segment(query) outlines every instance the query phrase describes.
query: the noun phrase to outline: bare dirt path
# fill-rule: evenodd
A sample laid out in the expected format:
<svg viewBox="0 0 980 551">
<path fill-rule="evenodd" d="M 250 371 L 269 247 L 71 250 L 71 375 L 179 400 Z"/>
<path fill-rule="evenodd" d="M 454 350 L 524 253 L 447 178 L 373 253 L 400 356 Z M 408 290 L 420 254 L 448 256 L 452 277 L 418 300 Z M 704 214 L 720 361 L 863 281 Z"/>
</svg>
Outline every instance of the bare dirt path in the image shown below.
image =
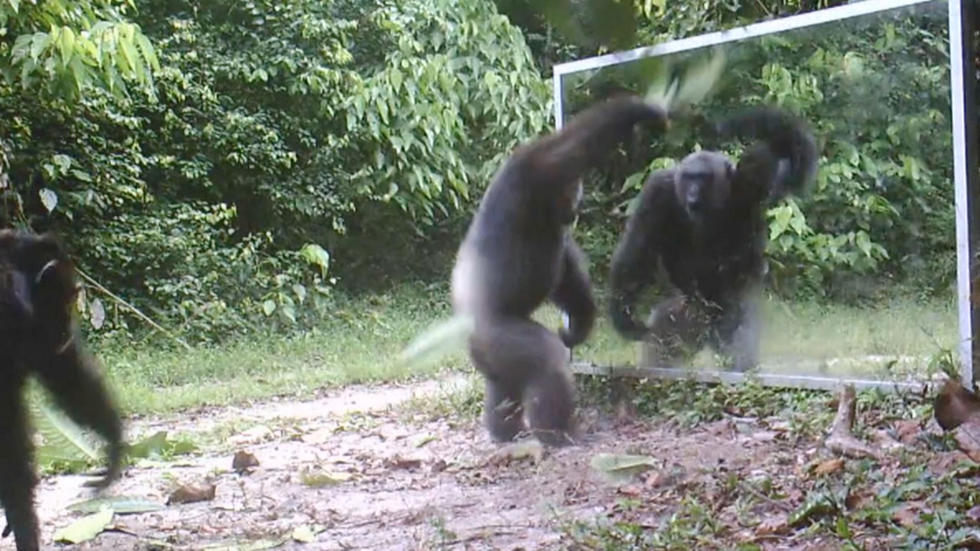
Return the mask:
<svg viewBox="0 0 980 551">
<path fill-rule="evenodd" d="M 592 458 L 600 452 L 646 454 L 661 462 L 663 472 L 694 476 L 699 472 L 727 470 L 746 474 L 801 462 L 810 451 L 795 449 L 780 441 L 779 435 L 756 421 L 724 421 L 682 432 L 667 426 L 615 422 L 594 412 L 584 411 L 586 435 L 580 446 L 546 451 L 538 459 L 500 456 L 500 448 L 490 442 L 476 419 L 433 419 L 432 414 L 406 413 L 405 402 L 414 399 L 440 400 L 472 379 L 451 375 L 441 380 L 403 386 L 349 387 L 310 401 L 273 401 L 246 407 L 205 410 L 164 419 L 134 420 L 129 429 L 136 436 L 160 431 L 211 434 L 201 452 L 166 462 L 146 462 L 130 467 L 122 480 L 111 488 L 108 495 L 129 496 L 162 504 L 179 484 L 214 484 L 214 499 L 195 503 L 169 505 L 160 511 L 114 516 L 115 531 L 106 531 L 76 549 L 437 549 L 549 549 L 575 546 L 561 527 L 574 520 L 601 517 L 637 489 L 616 488 L 589 466 Z M 52 546 L 53 533 L 81 516 L 65 506 L 91 496 L 80 475 L 45 478 L 38 491 L 38 511 L 42 520 L 44 547 Z M 245 475 L 232 470 L 232 456 L 240 450 L 253 454 L 260 464 Z M 313 541 L 298 543 L 296 535 L 307 530 L 315 534 Z M 649 493 L 665 481 L 647 480 Z M 9 537 L 0 546 L 13 547 Z"/>
</svg>

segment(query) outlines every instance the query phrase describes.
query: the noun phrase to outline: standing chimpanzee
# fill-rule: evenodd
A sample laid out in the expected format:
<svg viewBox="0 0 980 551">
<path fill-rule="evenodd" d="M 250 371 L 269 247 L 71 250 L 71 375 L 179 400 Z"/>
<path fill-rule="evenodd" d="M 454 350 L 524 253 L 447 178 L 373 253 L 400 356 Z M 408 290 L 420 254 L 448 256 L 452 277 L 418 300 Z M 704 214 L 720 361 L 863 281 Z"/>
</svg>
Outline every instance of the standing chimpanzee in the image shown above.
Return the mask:
<svg viewBox="0 0 980 551">
<path fill-rule="evenodd" d="M 452 296 L 455 313 L 473 317 L 474 329 L 468 344 L 472 361 L 486 379 L 485 408 L 487 427 L 496 441 L 510 441 L 523 430 L 525 408 L 532 433 L 542 442 L 558 445 L 570 442 L 575 390 L 566 367 L 566 349 L 584 341 L 593 327 L 596 311 L 589 278 L 583 265 L 584 256 L 567 230 L 575 218 L 581 195 L 581 176 L 631 133 L 635 123 L 647 123 L 659 130 L 666 128 L 666 111 L 634 97 L 621 97 L 595 105 L 581 113 L 560 131 L 518 148 L 505 163 L 489 186 L 459 250 L 452 277 Z M 548 298 L 568 314 L 570 323 L 558 336 L 529 317 Z"/>
<path fill-rule="evenodd" d="M 0 233 L 0 352 L 0 437 L 7 449 L 0 456 L 0 503 L 4 507 L 7 523 L 3 536 L 13 532 L 18 551 L 33 551 L 39 548 L 38 522 L 34 509 L 34 491 L 37 481 L 32 462 L 33 448 L 23 394 L 28 375 L 33 373 L 50 392 L 57 404 L 79 425 L 93 429 L 108 442 L 108 473 L 93 485 L 102 488 L 120 475 L 123 449 L 121 419 L 91 359 L 86 353 L 72 322 L 72 310 L 77 291 L 72 263 L 57 240 L 49 235 L 38 236 L 4 229 Z"/>
<path fill-rule="evenodd" d="M 772 202 L 792 193 L 801 194 L 815 178 L 818 151 L 810 129 L 794 118 L 774 108 L 755 108 L 734 116 L 718 126 L 719 136 L 755 139 L 760 141 L 742 155 L 737 167 L 722 153 L 703 151 L 689 154 L 675 168 L 654 172 L 647 181 L 612 260 L 610 316 L 617 331 L 631 340 L 649 339 L 657 350 L 659 363 L 670 361 L 708 345 L 715 350 L 734 357 L 734 368 L 744 370 L 757 365 L 760 330 L 756 304 L 766 270 L 764 252 L 767 234 L 765 211 Z M 657 278 L 662 268 L 674 293 L 655 307 L 646 326 L 634 320 L 631 310 L 644 287 Z"/>
</svg>

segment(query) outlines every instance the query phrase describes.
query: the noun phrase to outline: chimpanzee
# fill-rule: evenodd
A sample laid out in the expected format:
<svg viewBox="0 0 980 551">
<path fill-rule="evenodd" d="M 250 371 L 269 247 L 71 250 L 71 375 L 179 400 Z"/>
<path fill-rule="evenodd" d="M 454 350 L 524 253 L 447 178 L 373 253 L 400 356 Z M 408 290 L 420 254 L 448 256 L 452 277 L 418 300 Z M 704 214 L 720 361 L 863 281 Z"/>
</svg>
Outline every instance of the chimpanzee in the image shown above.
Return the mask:
<svg viewBox="0 0 980 551">
<path fill-rule="evenodd" d="M 523 430 L 525 408 L 532 433 L 543 443 L 558 445 L 570 442 L 575 398 L 565 349 L 583 342 L 593 327 L 596 311 L 589 277 L 583 265 L 584 256 L 567 230 L 575 218 L 581 195 L 581 176 L 630 135 L 636 123 L 646 123 L 659 132 L 667 127 L 666 110 L 632 96 L 622 96 L 593 105 L 572 119 L 562 130 L 519 147 L 504 164 L 488 187 L 459 250 L 452 276 L 452 296 L 455 313 L 471 316 L 475 325 L 468 344 L 472 361 L 486 379 L 485 409 L 487 426 L 495 441 L 510 441 Z M 557 335 L 529 318 L 534 310 L 549 299 L 567 313 L 570 325 Z"/>
<path fill-rule="evenodd" d="M 760 332 L 756 301 L 767 267 L 764 256 L 767 233 L 765 211 L 771 203 L 789 194 L 802 194 L 815 178 L 818 151 L 811 131 L 800 121 L 777 108 L 761 107 L 743 111 L 717 125 L 717 136 L 753 139 L 758 141 L 742 155 L 736 167 L 724 154 L 704 150 L 687 155 L 675 168 L 654 172 L 647 180 L 612 259 L 610 315 L 617 332 L 632 340 L 649 340 L 658 351 L 657 361 L 670 361 L 706 346 L 733 357 L 736 370 L 744 370 L 757 365 Z M 632 310 L 643 288 L 661 276 L 664 271 L 672 293 L 654 308 L 646 325 L 635 320 Z"/>
<path fill-rule="evenodd" d="M 23 396 L 28 375 L 34 374 L 74 422 L 93 430 L 108 442 L 108 471 L 102 479 L 90 485 L 105 487 L 120 476 L 123 450 L 122 427 L 120 416 L 103 383 L 92 358 L 86 352 L 72 321 L 72 310 L 77 292 L 73 264 L 57 239 L 49 234 L 39 236 L 12 230 L 0 230 L 0 363 L 0 437 L 7 450 L 0 455 L 0 500 L 5 512 L 7 523 L 3 536 L 13 532 L 18 551 L 33 551 L 39 548 L 38 522 L 34 508 L 34 491 L 37 481 L 33 466 L 33 445 Z"/>
</svg>

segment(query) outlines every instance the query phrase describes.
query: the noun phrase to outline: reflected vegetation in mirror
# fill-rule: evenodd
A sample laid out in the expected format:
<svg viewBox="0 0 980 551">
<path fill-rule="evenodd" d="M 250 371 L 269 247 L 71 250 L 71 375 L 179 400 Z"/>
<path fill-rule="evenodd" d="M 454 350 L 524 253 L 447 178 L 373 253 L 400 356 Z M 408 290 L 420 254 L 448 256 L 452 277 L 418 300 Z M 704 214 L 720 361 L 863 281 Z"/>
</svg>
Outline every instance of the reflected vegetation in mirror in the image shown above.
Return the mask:
<svg viewBox="0 0 980 551">
<path fill-rule="evenodd" d="M 674 122 L 669 136 L 653 141 L 641 136 L 608 165 L 588 179 L 576 236 L 591 255 L 591 271 L 602 300 L 608 287 L 610 255 L 646 179 L 654 170 L 671 167 L 690 152 L 717 147 L 704 130 L 706 121 L 717 121 L 748 106 L 773 104 L 807 121 L 818 138 L 819 162 L 816 183 L 805 196 L 778 201 L 766 213 L 768 228 L 766 288 L 761 301 L 762 333 L 759 373 L 897 381 L 927 378 L 946 365 L 957 346 L 956 251 L 947 4 L 940 0 L 712 46 L 562 75 L 562 113 L 564 121 L 585 106 L 620 91 L 643 94 L 652 79 L 674 74 L 723 47 L 728 65 L 711 96 Z M 618 336 L 606 316 L 586 344 L 574 351 L 574 362 L 606 367 L 627 366 L 655 367 L 640 347 Z M 670 290 L 659 277 L 635 308 L 639 319 Z M 724 359 L 706 347 L 679 368 L 708 369 L 724 365 Z M 736 161 L 744 152 L 744 146 L 728 144 L 718 149 Z M 559 322 L 557 311 L 544 310 L 538 317 L 553 326 Z"/>
</svg>

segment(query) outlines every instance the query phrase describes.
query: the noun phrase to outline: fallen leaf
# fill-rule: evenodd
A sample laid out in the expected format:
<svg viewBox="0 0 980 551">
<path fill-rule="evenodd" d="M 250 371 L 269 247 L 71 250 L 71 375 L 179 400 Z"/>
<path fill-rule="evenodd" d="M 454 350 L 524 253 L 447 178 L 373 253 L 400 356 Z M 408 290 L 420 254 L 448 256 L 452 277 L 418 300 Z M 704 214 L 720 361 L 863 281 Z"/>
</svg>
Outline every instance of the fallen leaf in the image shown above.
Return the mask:
<svg viewBox="0 0 980 551">
<path fill-rule="evenodd" d="M 94 538 L 108 527 L 113 518 L 113 511 L 108 508 L 97 513 L 80 518 L 68 526 L 56 532 L 53 539 L 57 542 L 77 544 L 88 541 Z"/>
<path fill-rule="evenodd" d="M 132 514 L 156 511 L 165 509 L 165 505 L 153 502 L 143 500 L 134 497 L 120 496 L 114 496 L 110 497 L 99 497 L 75 503 L 67 507 L 68 510 L 88 514 L 99 512 L 105 509 L 109 509 L 116 514 Z"/>
<path fill-rule="evenodd" d="M 543 457 L 544 451 L 543 445 L 537 440 L 528 440 L 504 446 L 489 457 L 488 463 L 492 465 L 503 465 L 524 459 L 528 459 L 535 463 L 540 462 Z"/>
<path fill-rule="evenodd" d="M 244 431 L 238 434 L 231 436 L 228 440 L 229 444 L 240 446 L 256 443 L 264 440 L 272 434 L 272 430 L 266 426 L 258 425 Z"/>
<path fill-rule="evenodd" d="M 245 451 L 241 450 L 236 452 L 233 458 L 232 467 L 235 472 L 239 474 L 243 474 L 253 468 L 259 466 L 259 462 L 254 455 Z"/>
<path fill-rule="evenodd" d="M 672 482 L 671 477 L 662 471 L 654 471 L 647 474 L 645 478 L 645 485 L 649 488 L 658 488 L 666 486 Z"/>
<path fill-rule="evenodd" d="M 210 483 L 206 483 L 199 485 L 182 485 L 173 492 L 168 499 L 168 504 L 182 504 L 213 500 L 215 496 L 216 486 Z"/>
<path fill-rule="evenodd" d="M 940 452 L 929 459 L 928 466 L 930 472 L 936 475 L 944 475 L 957 469 L 965 463 L 972 463 L 971 459 L 964 452 L 957 450 Z"/>
<path fill-rule="evenodd" d="M 945 430 L 952 430 L 980 411 L 980 398 L 965 388 L 956 380 L 948 379 L 934 400 L 934 416 L 938 424 Z"/>
<path fill-rule="evenodd" d="M 824 476 L 838 472 L 843 468 L 844 460 L 840 458 L 836 458 L 821 462 L 813 469 L 813 473 L 818 476 Z"/>
<path fill-rule="evenodd" d="M 966 512 L 966 517 L 976 522 L 980 522 L 980 505 L 978 505 L 973 507 Z"/>
<path fill-rule="evenodd" d="M 410 457 L 395 456 L 397 457 L 388 460 L 389 467 L 396 469 L 413 470 L 419 468 L 422 464 L 422 459 Z"/>
<path fill-rule="evenodd" d="M 339 484 L 349 480 L 353 477 L 348 473 L 336 472 L 321 472 L 315 473 L 308 470 L 301 471 L 300 479 L 303 484 L 310 487 L 317 488 Z"/>
<path fill-rule="evenodd" d="M 849 510 L 858 510 L 863 508 L 873 501 L 874 494 L 869 492 L 856 492 L 852 493 L 849 493 L 845 499 L 845 507 Z"/>
<path fill-rule="evenodd" d="M 294 541 L 302 543 L 313 543 L 316 539 L 316 535 L 312 527 L 308 526 L 301 526 L 294 529 L 291 535 L 291 537 Z"/>
<path fill-rule="evenodd" d="M 921 503 L 917 502 L 910 502 L 902 505 L 892 513 L 892 520 L 906 528 L 916 528 L 919 524 L 919 518 L 924 509 Z"/>
<path fill-rule="evenodd" d="M 143 458 L 147 458 L 155 455 L 159 455 L 163 450 L 167 440 L 167 431 L 159 431 L 130 446 L 128 450 L 129 457 Z"/>
<path fill-rule="evenodd" d="M 787 515 L 783 514 L 778 514 L 766 518 L 757 526 L 755 532 L 757 536 L 764 536 L 782 534 L 787 533 L 790 528 Z"/>
<path fill-rule="evenodd" d="M 893 426 L 896 438 L 901 442 L 907 444 L 913 443 L 921 432 L 921 427 L 918 422 L 911 420 L 896 420 Z"/>
<path fill-rule="evenodd" d="M 619 487 L 616 491 L 621 494 L 631 497 L 636 497 L 640 496 L 643 492 L 641 487 L 635 484 L 631 484 Z"/>
<path fill-rule="evenodd" d="M 179 455 L 191 453 L 197 449 L 196 444 L 189 440 L 176 440 L 168 439 L 168 433 L 165 431 L 159 431 L 130 446 L 127 451 L 128 457 L 144 459 L 161 456 L 165 454 L 174 455 Z"/>
<path fill-rule="evenodd" d="M 323 444 L 334 438 L 334 428 L 330 427 L 326 428 L 321 428 L 301 436 L 302 441 L 309 444 Z"/>
<path fill-rule="evenodd" d="M 779 419 L 767 420 L 767 425 L 771 430 L 779 432 L 791 432 L 792 428 L 789 422 L 784 420 Z"/>
<path fill-rule="evenodd" d="M 896 439 L 896 436 L 893 436 L 892 432 L 888 430 L 877 430 L 872 433 L 873 445 L 879 449 L 886 450 L 892 450 L 904 448 L 904 444 Z"/>
<path fill-rule="evenodd" d="M 627 480 L 640 473 L 656 467 L 656 462 L 652 457 L 640 455 L 618 454 L 597 454 L 590 462 L 592 468 L 602 473 L 614 481 L 622 481 Z"/>
<path fill-rule="evenodd" d="M 980 462 L 980 414 L 971 416 L 953 430 L 954 437 L 959 448 L 970 457 L 974 461 Z"/>
</svg>

